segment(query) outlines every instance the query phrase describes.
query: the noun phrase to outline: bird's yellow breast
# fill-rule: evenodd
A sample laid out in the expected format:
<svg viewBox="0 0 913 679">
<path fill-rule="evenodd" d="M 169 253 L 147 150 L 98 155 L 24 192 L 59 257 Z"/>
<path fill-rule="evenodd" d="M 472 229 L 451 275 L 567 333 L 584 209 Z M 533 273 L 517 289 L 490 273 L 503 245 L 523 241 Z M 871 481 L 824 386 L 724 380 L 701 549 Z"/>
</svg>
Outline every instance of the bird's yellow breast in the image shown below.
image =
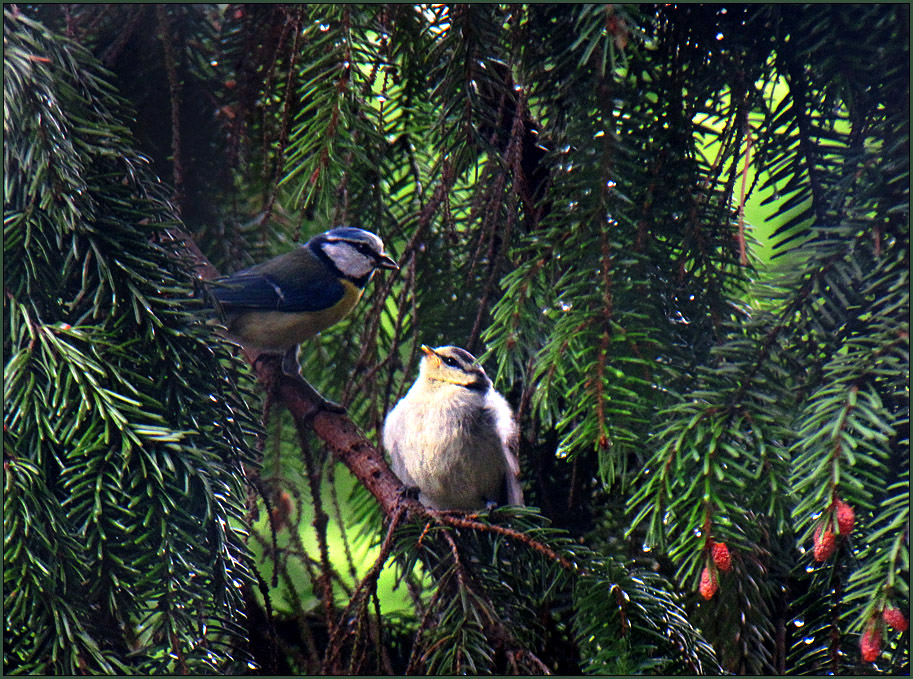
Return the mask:
<svg viewBox="0 0 913 679">
<path fill-rule="evenodd" d="M 278 352 L 283 351 L 312 337 L 335 324 L 348 314 L 360 299 L 363 290 L 346 280 L 341 280 L 345 293 L 335 305 L 318 311 L 294 312 L 268 311 L 250 311 L 233 314 L 226 320 L 227 336 L 249 348 Z"/>
</svg>

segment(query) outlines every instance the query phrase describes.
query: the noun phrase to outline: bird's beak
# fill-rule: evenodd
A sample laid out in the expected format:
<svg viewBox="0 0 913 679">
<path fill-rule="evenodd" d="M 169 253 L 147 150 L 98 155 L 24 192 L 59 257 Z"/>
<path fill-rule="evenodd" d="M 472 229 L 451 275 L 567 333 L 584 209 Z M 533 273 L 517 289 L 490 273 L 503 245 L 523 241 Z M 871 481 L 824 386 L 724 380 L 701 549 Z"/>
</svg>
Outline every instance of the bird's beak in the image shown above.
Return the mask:
<svg viewBox="0 0 913 679">
<path fill-rule="evenodd" d="M 398 270 L 400 266 L 392 258 L 385 254 L 380 254 L 377 258 L 376 262 L 378 268 Z"/>
<path fill-rule="evenodd" d="M 430 369 L 435 369 L 440 366 L 442 362 L 439 356 L 435 353 L 433 349 L 425 345 L 421 345 L 421 350 L 424 355 L 422 362 L 429 366 Z"/>
</svg>

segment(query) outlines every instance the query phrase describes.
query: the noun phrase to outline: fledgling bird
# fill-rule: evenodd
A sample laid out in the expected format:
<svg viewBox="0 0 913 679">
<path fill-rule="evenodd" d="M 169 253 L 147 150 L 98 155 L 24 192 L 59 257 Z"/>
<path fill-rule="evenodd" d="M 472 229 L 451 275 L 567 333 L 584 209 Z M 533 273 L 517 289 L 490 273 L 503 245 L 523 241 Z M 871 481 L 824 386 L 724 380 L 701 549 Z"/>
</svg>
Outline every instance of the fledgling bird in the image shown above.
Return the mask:
<svg viewBox="0 0 913 679">
<path fill-rule="evenodd" d="M 509 404 L 493 387 L 491 381 L 469 352 L 454 346 L 431 348 L 423 345 L 419 376 L 408 392 L 387 416 L 383 428 L 383 445 L 391 456 L 393 470 L 406 486 L 419 488 L 419 500 L 432 509 L 473 511 L 497 504 L 524 504 L 519 479 L 519 465 L 515 452 L 517 437 L 516 424 Z"/>
<path fill-rule="evenodd" d="M 398 269 L 396 262 L 385 253 L 383 241 L 375 234 L 356 227 L 337 227 L 316 236 L 292 251 L 216 281 L 211 293 L 222 316 L 225 336 L 249 349 L 283 356 L 283 371 L 294 376 L 300 373 L 297 354 L 299 344 L 338 322 L 355 306 L 376 269 Z"/>
</svg>

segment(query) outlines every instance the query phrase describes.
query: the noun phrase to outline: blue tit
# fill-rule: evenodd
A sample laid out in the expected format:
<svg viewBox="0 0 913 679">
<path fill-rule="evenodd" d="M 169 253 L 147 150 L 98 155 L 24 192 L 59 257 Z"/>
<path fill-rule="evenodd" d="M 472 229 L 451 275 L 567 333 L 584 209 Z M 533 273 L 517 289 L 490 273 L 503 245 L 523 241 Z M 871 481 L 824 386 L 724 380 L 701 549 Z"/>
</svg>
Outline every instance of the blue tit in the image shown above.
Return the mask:
<svg viewBox="0 0 913 679">
<path fill-rule="evenodd" d="M 519 464 L 516 456 L 517 430 L 512 410 L 504 398 L 493 387 L 490 379 L 469 352 L 454 346 L 431 348 L 422 345 L 423 356 L 418 377 L 408 392 L 386 417 L 382 434 L 383 444 L 391 457 L 393 471 L 405 485 L 419 488 L 419 500 L 431 509 L 472 511 L 504 503 L 523 505 L 523 499 L 519 479 Z"/>
<path fill-rule="evenodd" d="M 300 373 L 297 355 L 298 345 L 341 320 L 355 306 L 377 268 L 398 269 L 396 262 L 385 253 L 382 240 L 373 233 L 355 227 L 337 227 L 316 236 L 294 250 L 216 281 L 212 293 L 222 317 L 225 336 L 249 349 L 272 354 L 284 354 L 283 371 L 294 375 Z"/>
</svg>

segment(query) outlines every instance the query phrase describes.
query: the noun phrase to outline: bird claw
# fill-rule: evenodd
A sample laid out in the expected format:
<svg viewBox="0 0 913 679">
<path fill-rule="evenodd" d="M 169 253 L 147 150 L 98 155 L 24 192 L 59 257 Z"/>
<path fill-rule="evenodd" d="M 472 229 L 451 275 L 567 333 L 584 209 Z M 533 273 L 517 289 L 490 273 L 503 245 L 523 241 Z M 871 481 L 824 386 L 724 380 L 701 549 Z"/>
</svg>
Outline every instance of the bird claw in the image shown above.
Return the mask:
<svg viewBox="0 0 913 679">
<path fill-rule="evenodd" d="M 325 411 L 338 414 L 347 414 L 347 408 L 325 398 L 311 385 L 304 378 L 299 372 L 298 374 L 291 376 L 298 383 L 300 388 L 306 395 L 308 399 L 314 406 L 313 415 L 322 410 Z"/>
<path fill-rule="evenodd" d="M 347 414 L 347 408 L 341 405 L 326 399 L 322 399 L 319 405 L 319 409 L 329 412 L 343 415 Z"/>
<path fill-rule="evenodd" d="M 298 359 L 298 345 L 290 349 L 282 356 L 280 366 L 282 375 L 295 381 L 313 406 L 308 416 L 312 417 L 320 411 L 325 411 L 338 414 L 347 414 L 346 408 L 325 398 L 311 385 L 303 377 Z M 255 360 L 255 364 L 274 364 L 280 361 L 278 354 L 266 353 L 260 353 Z"/>
<path fill-rule="evenodd" d="M 420 488 L 416 486 L 404 486 L 400 491 L 400 495 L 405 498 L 406 498 L 418 501 L 420 493 Z"/>
<path fill-rule="evenodd" d="M 296 345 L 287 350 L 282 359 L 282 370 L 284 374 L 294 377 L 302 374 L 299 359 L 299 355 L 300 345 Z"/>
</svg>

